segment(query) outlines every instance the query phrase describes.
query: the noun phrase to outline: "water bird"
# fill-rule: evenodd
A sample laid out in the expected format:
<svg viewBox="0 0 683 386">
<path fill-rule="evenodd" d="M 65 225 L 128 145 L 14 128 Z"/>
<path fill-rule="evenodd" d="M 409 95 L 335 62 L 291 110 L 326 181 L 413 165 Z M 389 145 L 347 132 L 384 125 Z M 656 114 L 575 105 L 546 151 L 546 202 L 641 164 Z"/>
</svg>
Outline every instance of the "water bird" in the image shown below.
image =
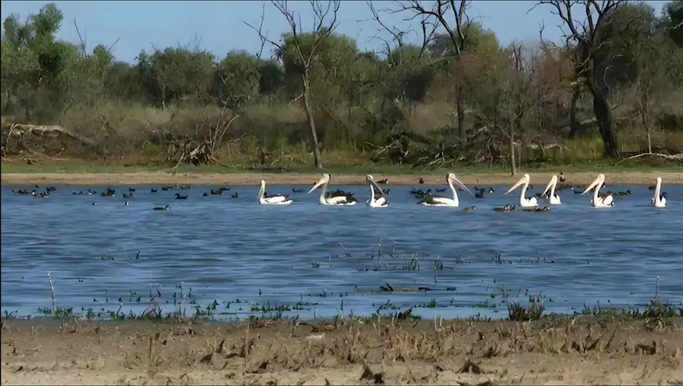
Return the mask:
<svg viewBox="0 0 683 386">
<path fill-rule="evenodd" d="M 566 180 L 566 179 L 562 172 L 560 172 L 559 181 L 561 182 L 565 182 Z"/>
<path fill-rule="evenodd" d="M 419 184 L 424 184 L 425 182 L 423 178 L 419 178 Z"/>
<path fill-rule="evenodd" d="M 550 210 L 550 209 L 547 205 L 546 207 L 540 208 L 539 207 L 533 208 L 527 208 L 523 209 L 523 211 L 528 212 L 533 212 L 538 213 L 549 212 Z"/>
<path fill-rule="evenodd" d="M 309 190 L 307 194 L 309 194 L 322 185 L 322 190 L 320 195 L 319 200 L 320 205 L 354 205 L 357 203 L 357 199 L 350 193 L 339 190 L 330 193 L 330 197 L 326 197 L 327 189 L 329 183 L 331 179 L 331 174 L 325 173 L 317 183 Z"/>
<path fill-rule="evenodd" d="M 180 193 L 176 193 L 175 195 L 175 199 L 178 200 L 184 200 L 188 198 L 187 194 L 186 196 L 184 196 L 180 195 Z"/>
<path fill-rule="evenodd" d="M 223 191 L 224 190 L 217 189 L 219 190 L 215 190 L 211 189 L 211 191 L 210 189 L 211 195 L 222 195 Z"/>
<path fill-rule="evenodd" d="M 516 183 L 505 193 L 506 195 L 513 191 L 520 186 L 524 185 L 523 186 L 520 197 L 520 207 L 532 207 L 539 206 L 535 197 L 526 198 L 525 195 L 526 192 L 529 187 L 530 178 L 529 174 L 524 174 L 522 178 Z"/>
<path fill-rule="evenodd" d="M 614 197 L 621 196 L 627 196 L 632 194 L 632 191 L 630 190 L 626 190 L 626 191 L 610 192 L 608 193 L 612 193 Z"/>
<path fill-rule="evenodd" d="M 205 197 L 209 196 L 208 195 L 207 191 L 206 193 L 205 191 L 202 196 Z"/>
<path fill-rule="evenodd" d="M 556 192 L 556 186 L 558 181 L 558 177 L 554 174 L 543 192 L 541 196 L 546 196 L 547 193 L 548 200 L 551 205 L 560 205 L 561 201 L 559 196 Z"/>
<path fill-rule="evenodd" d="M 235 199 L 239 198 L 239 196 L 237 192 L 236 192 L 231 196 L 234 200 Z"/>
<path fill-rule="evenodd" d="M 158 191 L 158 189 L 150 188 L 150 192 L 153 193 L 159 192 Z"/>
<path fill-rule="evenodd" d="M 484 198 L 485 196 L 485 188 L 480 188 L 474 187 L 475 192 L 476 190 L 475 197 L 478 198 Z"/>
<path fill-rule="evenodd" d="M 92 206 L 96 205 L 96 202 L 92 202 L 91 206 L 92 204 Z"/>
<path fill-rule="evenodd" d="M 21 190 L 12 190 L 11 192 L 14 194 L 26 195 L 31 193 L 31 192 L 25 189 Z"/>
<path fill-rule="evenodd" d="M 134 192 L 137 190 L 135 188 L 129 187 L 128 191 L 130 192 Z"/>
<path fill-rule="evenodd" d="M 131 198 L 133 195 L 133 193 L 127 194 L 125 192 L 122 196 L 124 197 L 122 198 Z"/>
<path fill-rule="evenodd" d="M 302 193 L 306 191 L 303 189 L 292 188 L 292 192 L 295 193 Z"/>
<path fill-rule="evenodd" d="M 498 212 L 514 212 L 516 209 L 516 207 L 509 204 L 506 204 L 504 207 L 500 208 L 493 208 L 493 211 Z"/>
<path fill-rule="evenodd" d="M 170 206 L 168 205 L 166 205 L 162 207 L 161 206 L 157 207 L 154 207 L 153 210 L 170 210 Z"/>
<path fill-rule="evenodd" d="M 614 206 L 614 202 L 612 194 L 608 194 L 604 197 L 599 197 L 599 191 L 603 186 L 605 179 L 604 174 L 600 173 L 597 177 L 581 194 L 584 195 L 592 189 L 594 190 L 593 198 L 591 202 L 593 207 L 600 208 L 606 208 Z"/>
<path fill-rule="evenodd" d="M 222 187 L 217 190 L 223 192 L 227 191 L 229 191 L 232 189 L 230 188 Z"/>
<path fill-rule="evenodd" d="M 287 205 L 293 202 L 288 195 L 276 195 L 265 197 L 265 188 L 266 184 L 264 180 L 261 180 L 259 193 L 258 196 L 258 200 L 259 204 L 264 205 Z"/>
<path fill-rule="evenodd" d="M 180 189 L 190 189 L 191 187 L 190 185 L 186 185 L 184 186 L 180 186 Z"/>
<path fill-rule="evenodd" d="M 381 179 L 383 180 L 379 180 L 378 179 L 377 184 L 388 184 L 389 180 L 387 179 Z"/>
<path fill-rule="evenodd" d="M 48 186 L 46 189 L 47 193 L 48 192 L 56 191 L 56 187 L 52 186 Z"/>
<path fill-rule="evenodd" d="M 112 189 L 108 187 L 106 191 L 101 193 L 101 196 L 105 197 L 109 197 L 109 196 L 113 197 L 115 194 L 115 190 Z"/>
<path fill-rule="evenodd" d="M 472 212 L 476 210 L 476 206 L 470 206 L 472 207 L 467 207 L 463 208 L 463 212 L 464 211 Z"/>
<path fill-rule="evenodd" d="M 128 206 L 129 205 L 129 201 L 125 201 L 124 204 L 124 206 Z"/>
<path fill-rule="evenodd" d="M 439 196 L 434 196 L 430 194 L 426 196 L 424 200 L 418 202 L 418 204 L 428 206 L 450 206 L 455 207 L 459 206 L 459 201 L 458 197 L 457 192 L 453 184 L 455 183 L 472 195 L 472 193 L 453 173 L 449 173 L 445 177 L 448 185 L 452 192 L 453 196 L 452 198 L 443 197 Z"/>
<path fill-rule="evenodd" d="M 661 177 L 657 177 L 656 184 L 655 193 L 654 191 L 654 196 L 651 200 L 651 204 L 655 207 L 662 208 L 666 207 L 666 198 L 662 195 L 660 194 L 662 181 Z"/>
<path fill-rule="evenodd" d="M 372 175 L 366 175 L 366 180 L 369 184 L 371 193 L 370 198 L 366 203 L 369 207 L 388 207 L 389 204 L 388 201 L 384 195 L 382 188 L 378 186 L 374 179 Z M 375 189 L 380 193 L 379 197 L 375 198 Z"/>
</svg>

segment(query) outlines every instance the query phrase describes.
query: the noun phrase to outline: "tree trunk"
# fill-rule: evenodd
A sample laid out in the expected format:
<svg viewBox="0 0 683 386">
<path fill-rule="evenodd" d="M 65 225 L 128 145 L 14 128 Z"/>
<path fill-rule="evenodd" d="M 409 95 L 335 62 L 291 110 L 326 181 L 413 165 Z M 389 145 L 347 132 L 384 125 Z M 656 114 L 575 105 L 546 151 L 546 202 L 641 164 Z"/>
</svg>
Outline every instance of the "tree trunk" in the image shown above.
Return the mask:
<svg viewBox="0 0 683 386">
<path fill-rule="evenodd" d="M 570 128 L 569 137 L 573 139 L 576 137 L 581 126 L 578 121 L 577 112 L 577 108 L 578 102 L 580 95 L 580 85 L 577 83 L 574 87 L 571 101 L 570 112 Z"/>
<path fill-rule="evenodd" d="M 616 127 L 611 105 L 604 92 L 594 89 L 592 90 L 593 98 L 593 103 L 594 113 L 596 117 L 598 128 L 604 144 L 604 156 L 611 158 L 618 158 L 620 154 L 616 136 Z"/>
<path fill-rule="evenodd" d="M 463 87 L 459 84 L 456 88 L 456 101 L 458 117 L 458 124 L 459 136 L 461 144 L 465 144 L 467 141 L 467 132 L 465 124 L 465 113 L 463 97 Z"/>
<path fill-rule="evenodd" d="M 304 106 L 310 131 L 313 144 L 313 148 L 314 160 L 316 168 L 321 169 L 323 168 L 319 145 L 318 140 L 314 117 L 310 104 L 310 89 L 308 79 L 308 74 L 302 72 L 301 76 L 303 89 L 303 96 Z"/>
<path fill-rule="evenodd" d="M 509 131 L 509 138 L 510 154 L 511 176 L 513 176 L 517 173 L 516 162 L 515 150 L 514 141 L 514 135 L 515 131 L 514 127 L 511 127 Z"/>
</svg>

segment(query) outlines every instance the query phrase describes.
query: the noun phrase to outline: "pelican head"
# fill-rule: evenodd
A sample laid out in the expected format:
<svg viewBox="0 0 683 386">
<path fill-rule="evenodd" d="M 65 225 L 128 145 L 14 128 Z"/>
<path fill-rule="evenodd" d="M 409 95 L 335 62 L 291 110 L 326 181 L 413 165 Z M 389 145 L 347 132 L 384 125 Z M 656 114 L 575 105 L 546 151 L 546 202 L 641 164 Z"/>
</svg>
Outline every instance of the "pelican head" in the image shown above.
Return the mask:
<svg viewBox="0 0 683 386">
<path fill-rule="evenodd" d="M 550 181 L 543 192 L 541 196 L 545 196 L 550 190 L 551 188 L 557 184 L 558 178 L 556 175 L 553 175 Z"/>
<path fill-rule="evenodd" d="M 594 181 L 586 188 L 582 194 L 583 195 L 587 193 L 598 186 L 604 184 L 605 179 L 605 175 L 601 173 L 600 173 Z"/>
<path fill-rule="evenodd" d="M 454 173 L 448 173 L 446 176 L 446 182 L 452 185 L 454 183 L 464 190 L 471 194 L 472 195 L 474 195 L 456 176 Z"/>
<path fill-rule="evenodd" d="M 522 178 L 509 189 L 505 194 L 508 194 L 518 188 L 519 186 L 524 185 L 528 185 L 530 181 L 530 177 L 529 174 L 524 174 Z"/>
<path fill-rule="evenodd" d="M 326 173 L 320 178 L 320 179 L 312 188 L 307 194 L 309 194 L 319 187 L 330 182 L 331 177 L 330 174 Z"/>
<path fill-rule="evenodd" d="M 384 195 L 384 191 L 375 181 L 373 176 L 371 175 L 366 175 L 366 180 L 368 183 L 376 188 L 378 192 Z"/>
</svg>

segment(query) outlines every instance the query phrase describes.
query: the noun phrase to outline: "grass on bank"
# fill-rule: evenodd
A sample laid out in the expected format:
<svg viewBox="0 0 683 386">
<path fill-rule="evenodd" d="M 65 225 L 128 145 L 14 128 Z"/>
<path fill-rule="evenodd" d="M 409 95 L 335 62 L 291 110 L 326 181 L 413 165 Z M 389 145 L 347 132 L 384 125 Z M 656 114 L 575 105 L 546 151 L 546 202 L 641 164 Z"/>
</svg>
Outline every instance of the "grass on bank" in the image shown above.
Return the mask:
<svg viewBox="0 0 683 386">
<path fill-rule="evenodd" d="M 327 166 L 322 170 L 309 166 L 292 167 L 287 169 L 250 167 L 239 165 L 206 165 L 202 166 L 180 165 L 174 172 L 181 173 L 218 173 L 222 174 L 233 173 L 265 173 L 288 174 L 316 174 L 324 172 L 334 174 L 354 174 L 363 175 L 368 173 L 382 175 L 437 175 L 453 172 L 463 175 L 474 174 L 502 174 L 511 172 L 508 166 L 458 166 L 447 169 L 427 169 L 402 165 L 380 165 L 368 163 L 361 165 L 335 165 Z M 3 161 L 0 169 L 1 173 L 20 173 L 24 174 L 37 173 L 127 173 L 150 172 L 173 172 L 172 165 L 153 166 L 137 165 L 104 165 L 85 161 L 53 162 L 42 164 L 27 165 L 24 160 L 15 162 Z M 625 163 L 618 165 L 608 162 L 597 162 L 593 163 L 571 164 L 565 165 L 539 164 L 524 166 L 518 172 L 561 172 L 565 173 L 596 172 L 608 173 L 669 171 L 673 172 L 680 171 L 683 165 L 672 162 L 664 162 L 629 164 Z"/>
</svg>

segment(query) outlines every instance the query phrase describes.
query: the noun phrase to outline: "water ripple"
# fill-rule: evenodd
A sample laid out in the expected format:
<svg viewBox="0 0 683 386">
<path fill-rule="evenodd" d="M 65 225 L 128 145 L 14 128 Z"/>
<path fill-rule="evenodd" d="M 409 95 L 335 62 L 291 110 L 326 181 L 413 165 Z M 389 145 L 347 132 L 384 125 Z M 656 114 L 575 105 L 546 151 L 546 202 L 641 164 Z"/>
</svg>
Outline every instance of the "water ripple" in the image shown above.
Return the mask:
<svg viewBox="0 0 683 386">
<path fill-rule="evenodd" d="M 295 312 L 304 316 L 335 316 L 343 301 L 344 310 L 366 315 L 388 301 L 400 309 L 435 301 L 438 308 L 415 311 L 424 315 L 454 316 L 482 312 L 503 316 L 500 299 L 543 293 L 548 311 L 565 312 L 595 303 L 620 305 L 644 303 L 654 295 L 656 276 L 660 277 L 659 297 L 679 303 L 683 300 L 683 204 L 681 186 L 665 186 L 670 198 L 666 209 L 649 208 L 650 191 L 641 187 L 610 187 L 614 190 L 632 189 L 634 195 L 616 198 L 616 206 L 606 210 L 592 209 L 589 197 L 561 191 L 563 204 L 546 214 L 491 212 L 492 208 L 515 202 L 516 196 L 503 196 L 503 186 L 483 200 L 461 195 L 462 206 L 477 205 L 475 214 L 452 208 L 419 207 L 407 187 L 392 187 L 389 208 L 371 209 L 361 203 L 353 207 L 319 207 L 316 195 L 293 194 L 294 205 L 281 207 L 259 206 L 254 198 L 257 187 L 237 187 L 222 196 L 200 196 L 211 187 L 195 187 L 182 193 L 191 195 L 187 201 L 173 200 L 174 191 L 149 192 L 149 187 L 139 187 L 127 207 L 121 197 L 72 196 L 70 190 L 84 190 L 89 187 L 59 187 L 47 200 L 15 195 L 3 186 L 1 201 L 2 310 L 36 315 L 38 308 L 51 306 L 47 272 L 51 270 L 59 305 L 116 310 L 121 297 L 126 309 L 143 310 L 152 287 L 159 285 L 165 301 L 171 302 L 179 284 L 199 305 L 219 300 L 222 313 L 249 312 L 250 303 L 304 304 Z M 396 289 L 427 287 L 429 292 L 373 292 L 387 282 Z M 367 187 L 340 187 L 357 193 L 361 201 L 366 200 Z M 418 271 L 400 270 L 415 257 L 422 268 Z M 171 211 L 152 211 L 151 207 L 170 204 Z M 444 270 L 434 270 L 437 257 Z M 272 191 L 291 191 L 291 187 L 283 186 Z M 383 256 L 378 259 L 380 239 Z M 229 197 L 236 191 L 241 199 Z M 502 261 L 493 263 L 498 253 Z"/>
</svg>

